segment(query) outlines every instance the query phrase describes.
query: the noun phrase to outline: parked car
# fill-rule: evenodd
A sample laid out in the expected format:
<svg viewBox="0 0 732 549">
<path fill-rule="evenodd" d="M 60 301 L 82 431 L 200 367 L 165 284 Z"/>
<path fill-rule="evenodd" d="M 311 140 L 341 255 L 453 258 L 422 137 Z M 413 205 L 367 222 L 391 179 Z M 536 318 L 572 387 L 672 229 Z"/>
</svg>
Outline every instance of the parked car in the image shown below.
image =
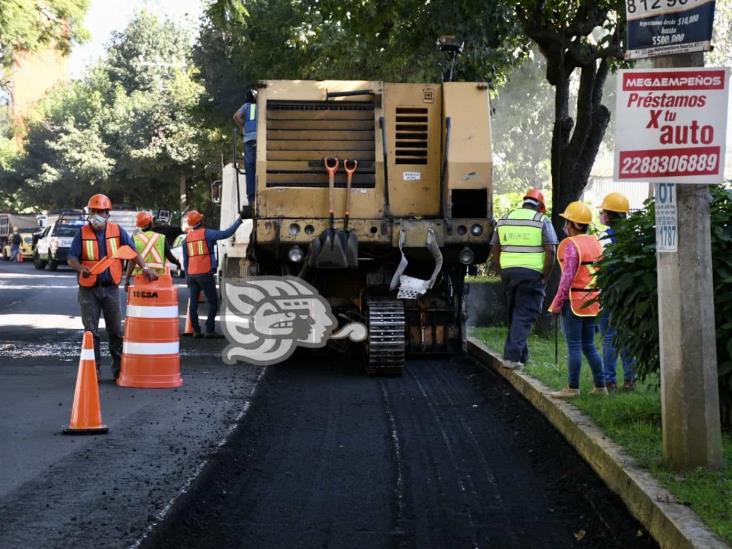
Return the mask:
<svg viewBox="0 0 732 549">
<path fill-rule="evenodd" d="M 20 251 L 24 260 L 30 260 L 33 256 L 33 237 L 34 229 L 20 229 L 19 233 L 22 239 Z M 8 241 L 2 248 L 2 255 L 5 260 L 9 261 L 11 258 L 11 245 Z"/>
<path fill-rule="evenodd" d="M 36 243 L 33 255 L 33 260 L 35 268 L 41 270 L 48 266 L 49 270 L 56 270 L 59 264 L 65 264 L 67 260 L 69 250 L 74 237 L 84 224 L 85 222 L 83 218 L 71 218 L 61 217 L 53 223 L 47 226 L 40 235 Z"/>
</svg>

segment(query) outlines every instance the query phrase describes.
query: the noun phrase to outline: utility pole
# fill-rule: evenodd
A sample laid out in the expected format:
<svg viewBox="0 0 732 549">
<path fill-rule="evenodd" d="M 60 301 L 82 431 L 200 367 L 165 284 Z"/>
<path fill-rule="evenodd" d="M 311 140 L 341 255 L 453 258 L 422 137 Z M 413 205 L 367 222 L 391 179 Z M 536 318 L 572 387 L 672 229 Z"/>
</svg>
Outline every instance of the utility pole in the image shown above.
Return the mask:
<svg viewBox="0 0 732 549">
<path fill-rule="evenodd" d="M 708 186 L 695 184 L 677 184 L 678 252 L 657 252 L 658 291 L 663 441 L 663 453 L 666 464 L 674 470 L 687 470 L 697 467 L 720 468 L 722 460 L 714 312 L 710 222 L 710 203 Z M 704 67 L 703 52 L 658 57 L 653 60 L 654 68 Z"/>
</svg>

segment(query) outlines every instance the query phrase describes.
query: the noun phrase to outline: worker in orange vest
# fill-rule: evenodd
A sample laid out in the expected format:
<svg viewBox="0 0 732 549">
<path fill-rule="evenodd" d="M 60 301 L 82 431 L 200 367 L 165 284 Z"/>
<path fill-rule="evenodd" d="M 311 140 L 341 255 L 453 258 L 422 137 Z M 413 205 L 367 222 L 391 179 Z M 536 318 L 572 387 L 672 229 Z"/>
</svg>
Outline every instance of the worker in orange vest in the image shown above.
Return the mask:
<svg viewBox="0 0 732 549">
<path fill-rule="evenodd" d="M 239 218 L 228 228 L 224 230 L 207 229 L 203 225 L 203 215 L 194 209 L 187 214 L 187 222 L 191 230 L 187 233 L 183 246 L 183 259 L 189 292 L 189 312 L 194 338 L 205 337 L 201 332 L 198 315 L 198 297 L 201 291 L 204 293 L 208 306 L 205 338 L 222 338 L 223 336 L 215 331 L 215 318 L 218 307 L 218 297 L 216 289 L 215 274 L 218 265 L 215 253 L 215 242 L 231 237 L 236 231 L 249 212 L 243 210 Z"/>
<path fill-rule="evenodd" d="M 594 344 L 596 318 L 600 312 L 599 291 L 595 284 L 596 262 L 602 258 L 602 245 L 595 235 L 587 234 L 589 226 L 592 221 L 592 215 L 588 206 L 578 201 L 570 203 L 560 216 L 565 219 L 564 230 L 568 237 L 561 242 L 558 248 L 558 258 L 562 272 L 559 288 L 549 309 L 552 314 L 561 315 L 564 334 L 568 352 L 568 385 L 559 391 L 553 392 L 549 395 L 556 398 L 573 398 L 580 394 L 579 384 L 582 354 L 586 357 L 592 371 L 594 384 L 592 394 L 606 394 L 602 360 Z"/>
<path fill-rule="evenodd" d="M 104 316 L 112 363 L 112 372 L 115 380 L 119 376 L 123 346 L 123 336 L 118 288 L 123 276 L 122 260 L 115 259 L 107 269 L 98 274 L 91 274 L 94 265 L 109 255 L 113 255 L 121 246 L 126 245 L 135 250 L 135 245 L 132 239 L 124 229 L 108 220 L 112 204 L 110 199 L 102 194 L 95 194 L 87 201 L 88 221 L 75 236 L 71 245 L 67 261 L 68 265 L 78 273 L 79 292 L 78 297 L 84 329 L 93 333 L 95 357 L 98 372 L 100 367 L 100 359 L 98 326 L 100 315 Z M 155 280 L 158 276 L 147 268 L 142 257 L 138 254 L 134 261 L 149 280 Z"/>
</svg>

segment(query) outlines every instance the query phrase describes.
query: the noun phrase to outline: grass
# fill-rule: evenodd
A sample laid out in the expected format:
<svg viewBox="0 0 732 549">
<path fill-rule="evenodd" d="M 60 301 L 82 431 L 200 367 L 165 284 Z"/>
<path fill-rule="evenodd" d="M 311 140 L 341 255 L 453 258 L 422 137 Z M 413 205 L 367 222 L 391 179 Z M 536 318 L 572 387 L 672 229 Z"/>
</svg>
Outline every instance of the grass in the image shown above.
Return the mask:
<svg viewBox="0 0 732 549">
<path fill-rule="evenodd" d="M 588 363 L 583 359 L 580 388 L 582 395 L 571 402 L 584 412 L 613 440 L 624 447 L 637 461 L 640 466 L 649 470 L 680 502 L 691 507 L 707 525 L 728 543 L 732 545 L 732 434 L 723 432 L 723 446 L 724 466 L 719 472 L 700 469 L 681 474 L 670 471 L 662 462 L 661 406 L 657 378 L 638 385 L 634 392 L 618 392 L 605 399 L 589 395 L 592 385 L 591 373 Z M 560 331 L 559 338 L 559 366 L 554 364 L 555 349 L 554 340 L 533 335 L 529 339 L 530 358 L 523 371 L 553 389 L 559 389 L 567 384 L 566 348 Z M 482 327 L 472 329 L 471 335 L 485 342 L 492 350 L 502 351 L 506 333 L 506 327 Z M 623 378 L 622 367 L 618 366 L 617 379 L 622 383 Z"/>
</svg>

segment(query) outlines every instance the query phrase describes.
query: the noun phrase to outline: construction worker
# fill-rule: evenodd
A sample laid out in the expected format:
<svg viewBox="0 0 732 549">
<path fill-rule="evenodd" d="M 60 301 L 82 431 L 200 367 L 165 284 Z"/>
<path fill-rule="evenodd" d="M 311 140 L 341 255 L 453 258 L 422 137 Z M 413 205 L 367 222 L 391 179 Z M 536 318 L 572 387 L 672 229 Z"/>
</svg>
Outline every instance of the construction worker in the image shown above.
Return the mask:
<svg viewBox="0 0 732 549">
<path fill-rule="evenodd" d="M 616 241 L 615 227 L 618 222 L 626 218 L 630 208 L 629 200 L 621 193 L 614 192 L 607 195 L 600 206 L 600 222 L 608 227 L 600 236 L 600 241 L 603 246 L 603 252 L 606 256 L 611 250 L 607 247 Z M 603 369 L 606 388 L 611 392 L 617 390 L 616 369 L 618 354 L 614 341 L 617 331 L 615 327 L 610 324 L 610 310 L 602 310 L 599 321 L 600 330 L 603 336 Z M 635 382 L 634 359 L 622 348 L 620 353 L 624 374 L 623 390 L 629 391 L 635 389 Z"/>
<path fill-rule="evenodd" d="M 246 94 L 245 103 L 234 113 L 233 118 L 235 123 L 243 133 L 244 149 L 244 156 L 246 184 L 246 192 L 248 204 L 242 211 L 248 217 L 252 217 L 255 198 L 256 164 L 256 141 L 257 137 L 256 132 L 257 127 L 256 106 L 257 91 L 254 89 L 249 89 Z"/>
<path fill-rule="evenodd" d="M 568 237 L 561 242 L 558 249 L 558 258 L 562 273 L 559 288 L 549 309 L 554 314 L 561 315 L 563 328 L 568 351 L 568 385 L 559 391 L 549 393 L 554 398 L 573 398 L 580 394 L 579 381 L 583 353 L 586 357 L 592 371 L 594 386 L 591 394 L 607 394 L 603 375 L 602 360 L 594 344 L 595 324 L 596 318 L 600 312 L 599 290 L 595 285 L 595 264 L 602 256 L 602 246 L 595 235 L 587 234 L 592 218 L 590 208 L 581 202 L 576 201 L 569 204 L 560 216 L 565 219 L 564 230 Z"/>
<path fill-rule="evenodd" d="M 528 358 L 528 348 L 527 341 L 532 325 L 541 313 L 545 290 L 553 266 L 557 236 L 550 221 L 545 214 L 546 208 L 543 193 L 537 189 L 530 188 L 525 195 L 521 207 L 513 210 L 499 220 L 491 242 L 494 261 L 500 266 L 501 277 L 504 289 L 508 320 L 508 330 L 503 353 L 505 367 L 515 369 L 526 363 Z"/>
<path fill-rule="evenodd" d="M 121 246 L 126 245 L 134 249 L 135 245 L 128 233 L 118 225 L 108 220 L 112 204 L 109 198 L 102 194 L 95 194 L 88 201 L 88 221 L 75 236 L 72 242 L 68 256 L 68 265 L 78 273 L 79 292 L 78 297 L 84 329 L 93 333 L 95 357 L 98 373 L 100 366 L 100 360 L 98 326 L 100 315 L 104 316 L 112 361 L 112 373 L 115 380 L 120 372 L 123 343 L 123 337 L 118 287 L 123 275 L 122 261 L 116 258 L 107 269 L 98 274 L 92 274 L 91 270 L 98 262 L 115 253 Z M 155 280 L 158 276 L 145 266 L 144 259 L 138 254 L 134 260 L 149 280 Z"/>
<path fill-rule="evenodd" d="M 166 273 L 166 260 L 172 263 L 181 269 L 181 265 L 177 258 L 172 254 L 169 244 L 164 235 L 154 232 L 152 229 L 154 218 L 150 212 L 142 211 L 136 215 L 136 225 L 141 231 L 133 235 L 133 239 L 137 250 L 143 258 L 147 267 L 157 273 L 162 274 Z M 141 273 L 140 267 L 130 262 L 127 269 L 127 274 L 125 284 L 125 291 L 128 290 L 131 276 L 135 276 Z"/>
<path fill-rule="evenodd" d="M 10 256 L 10 261 L 19 261 L 20 247 L 22 243 L 22 238 L 18 231 L 18 227 L 13 227 L 13 232 L 10 238 L 11 249 Z"/>
<path fill-rule="evenodd" d="M 202 290 L 208 304 L 208 312 L 205 337 L 209 338 L 220 338 L 224 336 L 215 332 L 215 318 L 218 307 L 218 298 L 216 289 L 215 274 L 217 267 L 217 258 L 215 254 L 215 243 L 219 240 L 231 237 L 246 217 L 247 213 L 243 209 L 239 217 L 229 228 L 222 230 L 207 229 L 203 225 L 203 214 L 193 209 L 187 215 L 187 222 L 190 228 L 183 244 L 183 259 L 189 292 L 189 314 L 193 331 L 193 337 L 198 338 L 204 337 L 201 331 L 198 315 L 198 296 Z"/>
</svg>

